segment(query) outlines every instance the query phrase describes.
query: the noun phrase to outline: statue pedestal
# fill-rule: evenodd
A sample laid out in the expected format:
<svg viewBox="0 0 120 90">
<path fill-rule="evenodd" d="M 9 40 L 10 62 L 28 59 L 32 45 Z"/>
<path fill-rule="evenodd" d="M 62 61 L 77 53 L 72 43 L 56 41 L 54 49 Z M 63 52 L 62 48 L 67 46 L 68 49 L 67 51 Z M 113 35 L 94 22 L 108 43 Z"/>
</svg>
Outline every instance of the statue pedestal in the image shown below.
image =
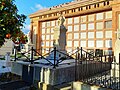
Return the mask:
<svg viewBox="0 0 120 90">
<path fill-rule="evenodd" d="M 66 34 L 67 30 L 65 26 L 63 24 L 65 20 L 66 19 L 62 16 L 61 15 L 58 19 L 58 25 L 54 27 L 54 41 L 53 46 L 55 47 L 54 50 L 55 48 L 57 49 L 53 51 L 56 51 L 51 53 L 50 54 L 48 57 L 49 60 L 55 60 L 53 59 L 60 60 L 58 59 L 63 58 L 67 55 L 64 55 L 68 53 L 67 52 L 65 49 L 66 45 Z"/>
<path fill-rule="evenodd" d="M 48 59 L 54 60 L 54 57 L 55 57 L 57 58 L 55 59 L 58 60 L 61 58 L 67 56 L 64 54 L 67 54 L 67 51 L 65 50 L 66 44 L 66 33 L 67 29 L 62 25 L 58 27 L 55 27 L 54 32 L 54 41 L 55 41 L 53 45 L 55 46 L 53 47 L 56 47 L 57 52 L 56 50 L 56 55 L 57 56 L 54 56 L 54 53 L 53 51 L 48 57 Z"/>
<path fill-rule="evenodd" d="M 114 52 L 115 60 L 113 62 L 112 66 L 111 75 L 114 77 L 119 77 L 119 72 L 120 74 L 119 70 L 120 72 L 120 67 L 119 69 L 120 65 L 119 67 L 120 61 L 119 55 L 120 53 L 120 40 L 118 38 L 115 43 L 115 47 Z"/>
<path fill-rule="evenodd" d="M 33 55 L 32 52 L 32 47 L 35 45 L 31 43 L 29 43 L 28 46 L 28 50 L 30 50 L 30 59 L 31 61 L 33 56 L 31 55 Z"/>
<path fill-rule="evenodd" d="M 35 44 L 29 43 L 28 46 L 28 50 L 30 50 L 34 45 Z"/>
</svg>

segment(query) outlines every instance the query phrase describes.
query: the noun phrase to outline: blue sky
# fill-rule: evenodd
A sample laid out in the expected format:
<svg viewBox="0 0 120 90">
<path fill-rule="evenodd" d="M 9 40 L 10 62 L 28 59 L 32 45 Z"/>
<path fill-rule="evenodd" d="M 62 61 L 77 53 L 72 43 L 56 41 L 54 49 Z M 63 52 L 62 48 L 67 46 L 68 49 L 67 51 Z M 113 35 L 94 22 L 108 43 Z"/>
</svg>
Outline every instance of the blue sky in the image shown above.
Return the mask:
<svg viewBox="0 0 120 90">
<path fill-rule="evenodd" d="M 57 5 L 68 2 L 72 1 L 74 0 L 15 0 L 15 4 L 16 4 L 19 11 L 19 14 L 23 14 L 27 16 L 27 18 L 24 26 L 26 27 L 23 29 L 24 34 L 25 33 L 29 32 L 30 24 L 30 22 L 29 15 L 37 11 L 38 10 L 45 8 L 51 7 Z"/>
</svg>

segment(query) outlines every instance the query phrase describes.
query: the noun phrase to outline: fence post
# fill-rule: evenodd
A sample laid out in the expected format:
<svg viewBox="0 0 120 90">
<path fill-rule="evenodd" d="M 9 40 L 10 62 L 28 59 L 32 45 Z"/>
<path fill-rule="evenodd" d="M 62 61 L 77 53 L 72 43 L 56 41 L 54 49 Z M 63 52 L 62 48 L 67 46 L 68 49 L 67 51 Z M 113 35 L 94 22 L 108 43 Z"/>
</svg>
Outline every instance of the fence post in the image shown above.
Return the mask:
<svg viewBox="0 0 120 90">
<path fill-rule="evenodd" d="M 80 55 L 79 52 L 79 47 L 77 47 L 76 59 L 79 61 L 80 57 L 78 56 Z"/>
<path fill-rule="evenodd" d="M 75 61 L 75 80 L 76 82 L 78 80 L 77 75 L 78 77 L 77 70 L 77 61 L 78 57 L 77 59 L 77 54 L 76 52 Z"/>
<path fill-rule="evenodd" d="M 82 46 L 81 48 L 81 61 L 83 57 L 82 54 Z"/>
<path fill-rule="evenodd" d="M 104 59 L 105 67 L 105 73 L 104 77 L 105 75 L 105 80 L 103 82 L 103 86 L 104 84 L 106 88 L 106 84 L 105 81 L 107 77 L 106 78 L 107 69 L 108 71 L 108 66 L 106 66 L 106 55 L 104 56 L 105 60 Z"/>
<path fill-rule="evenodd" d="M 33 61 L 33 47 L 31 47 L 31 51 L 30 55 L 31 65 Z"/>
<path fill-rule="evenodd" d="M 80 54 L 79 51 L 79 47 L 77 47 L 77 50 L 75 60 L 75 81 L 80 80 L 79 75 L 80 74 L 79 69 L 80 65 L 79 67 Z"/>
<path fill-rule="evenodd" d="M 103 68 L 103 64 L 102 55 L 100 55 L 101 61 L 101 72 L 100 70 L 101 74 L 101 81 L 100 81 L 102 84 L 103 78 L 102 77 L 104 69 Z"/>
<path fill-rule="evenodd" d="M 14 48 L 15 60 L 14 60 L 15 62 L 17 58 L 16 55 L 16 48 Z"/>
<path fill-rule="evenodd" d="M 119 64 L 119 69 L 120 69 L 120 52 L 119 55 L 119 61 L 118 66 Z M 118 81 L 118 83 L 119 81 L 120 83 L 120 70 L 119 70 L 119 74 Z M 118 87 L 119 87 L 119 83 L 118 84 Z M 120 89 L 120 88 L 119 88 L 117 89 Z"/>
<path fill-rule="evenodd" d="M 56 47 L 54 47 L 54 67 L 52 68 L 56 68 Z"/>
</svg>

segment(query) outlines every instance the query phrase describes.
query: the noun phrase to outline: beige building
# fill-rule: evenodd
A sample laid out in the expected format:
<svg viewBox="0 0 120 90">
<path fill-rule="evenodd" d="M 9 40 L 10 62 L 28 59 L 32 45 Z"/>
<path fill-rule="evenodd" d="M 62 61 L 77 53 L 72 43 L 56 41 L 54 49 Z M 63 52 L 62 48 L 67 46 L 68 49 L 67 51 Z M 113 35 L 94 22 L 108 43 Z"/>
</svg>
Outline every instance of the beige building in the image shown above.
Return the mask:
<svg viewBox="0 0 120 90">
<path fill-rule="evenodd" d="M 56 6 L 51 7 L 46 9 L 40 10 L 30 15 L 31 23 L 31 30 L 32 36 L 31 34 L 32 41 L 35 45 L 34 44 L 34 48 L 38 49 L 39 52 L 41 52 L 41 48 L 49 50 L 49 49 L 53 47 L 53 40 L 54 28 L 57 24 L 57 20 L 59 16 L 59 14 L 62 14 L 65 18 L 66 19 L 64 24 L 67 29 L 66 38 L 67 43 L 66 48 L 66 49 L 68 52 L 73 50 L 77 47 L 82 47 L 87 50 L 88 49 L 101 49 L 106 53 L 114 51 L 115 42 L 117 37 L 117 31 L 120 31 L 120 0 L 75 0 L 71 2 L 67 2 Z M 42 53 L 46 53 L 48 52 L 43 50 Z"/>
<path fill-rule="evenodd" d="M 13 44 L 12 40 L 8 39 L 6 39 L 4 45 L 3 44 L 1 48 L 0 46 L 0 55 L 6 55 L 7 52 L 11 52 L 9 53 L 12 54 L 14 46 L 14 42 Z"/>
</svg>

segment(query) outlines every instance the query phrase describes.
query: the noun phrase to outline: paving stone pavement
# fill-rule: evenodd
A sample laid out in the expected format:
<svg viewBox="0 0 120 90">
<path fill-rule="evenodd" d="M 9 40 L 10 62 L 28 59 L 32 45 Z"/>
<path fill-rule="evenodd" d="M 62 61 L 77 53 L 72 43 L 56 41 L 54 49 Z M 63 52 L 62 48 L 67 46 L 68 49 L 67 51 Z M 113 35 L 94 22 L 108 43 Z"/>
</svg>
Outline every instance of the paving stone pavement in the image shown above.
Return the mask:
<svg viewBox="0 0 120 90">
<path fill-rule="evenodd" d="M 13 81 L 11 82 L 5 83 L 0 85 L 0 90 L 18 90 L 25 87 L 28 87 L 32 84 L 22 81 Z"/>
</svg>

